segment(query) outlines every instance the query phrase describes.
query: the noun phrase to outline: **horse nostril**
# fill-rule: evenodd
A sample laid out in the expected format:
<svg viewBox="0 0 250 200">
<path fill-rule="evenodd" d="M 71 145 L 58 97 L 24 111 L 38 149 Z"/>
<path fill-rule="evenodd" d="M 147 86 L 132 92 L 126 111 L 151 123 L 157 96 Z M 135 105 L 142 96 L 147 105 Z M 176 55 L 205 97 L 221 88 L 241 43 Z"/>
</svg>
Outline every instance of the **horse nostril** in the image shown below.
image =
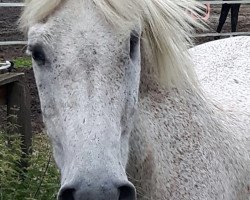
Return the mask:
<svg viewBox="0 0 250 200">
<path fill-rule="evenodd" d="M 68 188 L 70 189 L 65 189 L 60 192 L 58 200 L 75 200 L 74 196 L 75 190 L 76 189 Z"/>
<path fill-rule="evenodd" d="M 122 186 L 118 188 L 120 193 L 119 198 L 118 200 L 136 200 L 136 192 L 134 187 L 129 185 L 124 185 L 126 186 Z"/>
</svg>

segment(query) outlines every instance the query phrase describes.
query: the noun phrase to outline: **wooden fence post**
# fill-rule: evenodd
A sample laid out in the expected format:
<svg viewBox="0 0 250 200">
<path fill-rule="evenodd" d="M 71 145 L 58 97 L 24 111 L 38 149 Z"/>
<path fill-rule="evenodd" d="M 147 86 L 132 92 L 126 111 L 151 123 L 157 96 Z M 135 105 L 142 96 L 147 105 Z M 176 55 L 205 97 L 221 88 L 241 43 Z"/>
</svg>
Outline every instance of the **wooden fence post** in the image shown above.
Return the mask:
<svg viewBox="0 0 250 200">
<path fill-rule="evenodd" d="M 30 100 L 29 94 L 26 87 L 24 74 L 11 73 L 7 74 L 0 75 L 0 86 L 6 90 L 5 101 L 7 105 L 7 110 L 8 122 L 12 123 L 14 128 L 10 131 L 21 135 L 22 143 L 22 149 L 24 153 L 24 158 L 31 152 L 31 144 L 32 138 L 31 123 Z M 23 160 L 21 164 L 23 167 L 27 166 L 25 159 Z"/>
</svg>

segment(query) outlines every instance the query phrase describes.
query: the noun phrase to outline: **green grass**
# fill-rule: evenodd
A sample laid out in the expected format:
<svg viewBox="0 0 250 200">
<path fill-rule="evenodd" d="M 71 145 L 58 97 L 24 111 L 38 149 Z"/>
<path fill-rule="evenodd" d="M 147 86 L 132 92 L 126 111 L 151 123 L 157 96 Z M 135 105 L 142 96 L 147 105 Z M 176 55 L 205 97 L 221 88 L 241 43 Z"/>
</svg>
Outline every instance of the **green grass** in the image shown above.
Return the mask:
<svg viewBox="0 0 250 200">
<path fill-rule="evenodd" d="M 32 67 L 32 59 L 29 57 L 17 57 L 19 58 L 15 58 L 13 61 L 15 65 L 16 68 L 24 68 L 28 67 L 28 68 Z"/>
<path fill-rule="evenodd" d="M 28 160 L 29 166 L 25 169 L 21 169 L 20 164 L 21 158 L 23 154 L 21 150 L 21 143 L 20 136 L 15 134 L 11 136 L 0 130 L 0 200 L 55 200 L 59 186 L 59 173 L 52 158 L 49 163 L 48 161 L 51 157 L 51 148 L 48 139 L 45 134 L 39 134 L 34 136 L 33 141 L 32 148 L 33 150 L 32 155 L 28 156 L 27 162 Z"/>
</svg>

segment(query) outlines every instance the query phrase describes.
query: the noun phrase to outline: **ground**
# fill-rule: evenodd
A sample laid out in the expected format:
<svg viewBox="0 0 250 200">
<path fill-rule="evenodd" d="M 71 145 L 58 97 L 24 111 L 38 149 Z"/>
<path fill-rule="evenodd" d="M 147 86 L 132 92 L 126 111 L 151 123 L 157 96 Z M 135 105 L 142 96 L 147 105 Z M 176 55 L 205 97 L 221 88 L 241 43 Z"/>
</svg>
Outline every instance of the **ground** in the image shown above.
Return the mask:
<svg viewBox="0 0 250 200">
<path fill-rule="evenodd" d="M 0 41 L 25 40 L 23 35 L 17 28 L 17 20 L 21 12 L 21 8 L 4 8 L 0 7 Z M 19 72 L 25 72 L 26 76 L 28 88 L 31 96 L 31 103 L 32 123 L 33 131 L 38 132 L 43 128 L 42 122 L 41 113 L 37 89 L 35 84 L 33 72 L 31 68 L 19 68 L 15 70 Z M 12 60 L 18 57 L 25 57 L 25 46 L 0 46 L 0 59 L 7 60 Z M 239 17 L 238 31 L 245 32 L 250 32 L 250 4 L 246 4 L 241 6 Z M 221 6 L 222 5 L 213 5 L 211 8 L 211 16 L 209 22 L 209 32 L 215 32 L 218 22 Z M 195 38 L 195 43 L 199 44 L 213 40 L 212 36 L 205 38 Z M 230 32 L 230 17 L 229 15 L 223 30 L 223 32 Z M 21 0 L 0 0 L 0 3 L 9 2 L 21 2 Z M 0 123 L 4 115 L 3 108 L 2 110 L 0 106 Z"/>
<path fill-rule="evenodd" d="M 245 5 L 241 5 L 239 14 L 238 25 L 238 32 L 249 32 L 248 36 L 249 34 L 250 36 L 250 4 L 243 4 Z M 208 31 L 205 32 L 215 33 L 215 31 L 217 28 L 219 18 L 221 9 L 221 5 L 211 5 L 211 16 L 208 21 L 209 29 Z M 223 28 L 222 32 L 230 32 L 231 30 L 231 15 L 229 12 L 229 15 L 225 24 Z M 204 38 L 195 38 L 195 40 L 196 44 L 200 44 L 206 42 L 211 41 L 215 38 L 211 37 L 205 37 L 207 38 L 202 37 Z"/>
</svg>

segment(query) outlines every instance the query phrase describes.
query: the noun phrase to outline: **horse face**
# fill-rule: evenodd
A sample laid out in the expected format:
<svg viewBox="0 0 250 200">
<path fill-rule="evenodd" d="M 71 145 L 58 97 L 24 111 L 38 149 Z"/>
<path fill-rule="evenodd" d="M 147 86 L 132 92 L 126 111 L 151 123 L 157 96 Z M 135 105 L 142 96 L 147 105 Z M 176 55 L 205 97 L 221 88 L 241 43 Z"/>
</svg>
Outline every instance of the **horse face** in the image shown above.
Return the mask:
<svg viewBox="0 0 250 200">
<path fill-rule="evenodd" d="M 135 188 L 128 180 L 125 172 L 129 149 L 129 138 L 133 125 L 133 119 L 138 99 L 140 72 L 140 28 L 129 28 L 119 31 L 109 24 L 93 4 L 79 6 L 79 2 L 68 1 L 42 24 L 37 24 L 30 28 L 29 32 L 28 51 L 33 57 L 33 65 L 40 98 L 44 121 L 49 135 L 53 144 L 55 160 L 61 172 L 61 181 L 62 187 L 59 194 L 59 199 L 74 199 L 78 200 L 87 199 L 93 200 L 110 199 L 127 199 L 131 200 L 135 199 Z"/>
</svg>

